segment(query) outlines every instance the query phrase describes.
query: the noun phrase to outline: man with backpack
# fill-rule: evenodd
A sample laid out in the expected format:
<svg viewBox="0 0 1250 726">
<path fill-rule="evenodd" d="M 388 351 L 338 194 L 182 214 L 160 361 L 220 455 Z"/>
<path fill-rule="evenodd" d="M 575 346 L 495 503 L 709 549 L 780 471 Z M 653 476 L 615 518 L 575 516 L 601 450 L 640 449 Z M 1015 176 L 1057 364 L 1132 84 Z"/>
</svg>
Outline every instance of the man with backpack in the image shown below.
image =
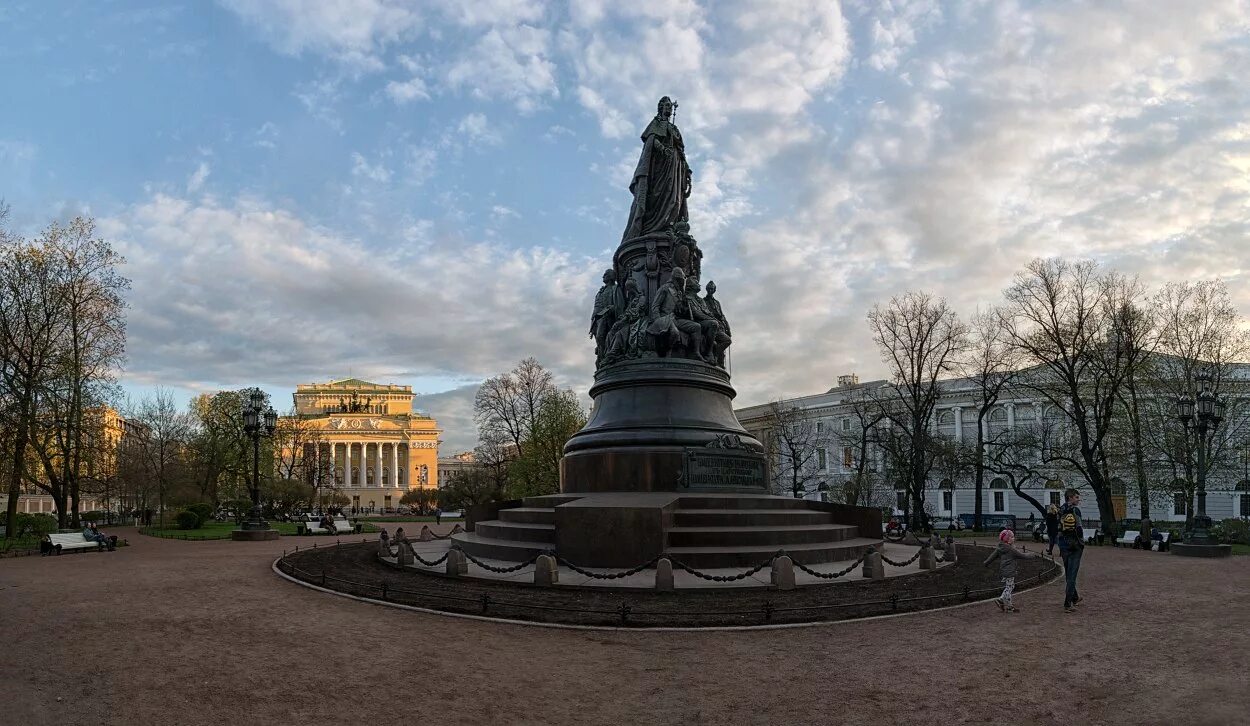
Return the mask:
<svg viewBox="0 0 1250 726">
<path fill-rule="evenodd" d="M 1081 512 L 1079 508 L 1080 494 L 1075 488 L 1068 488 L 1065 492 L 1065 503 L 1059 512 L 1059 531 L 1058 542 L 1064 567 L 1066 584 L 1064 604 L 1065 613 L 1075 612 L 1075 607 L 1082 599 L 1077 592 L 1076 582 L 1084 547 L 1084 541 Z"/>
</svg>

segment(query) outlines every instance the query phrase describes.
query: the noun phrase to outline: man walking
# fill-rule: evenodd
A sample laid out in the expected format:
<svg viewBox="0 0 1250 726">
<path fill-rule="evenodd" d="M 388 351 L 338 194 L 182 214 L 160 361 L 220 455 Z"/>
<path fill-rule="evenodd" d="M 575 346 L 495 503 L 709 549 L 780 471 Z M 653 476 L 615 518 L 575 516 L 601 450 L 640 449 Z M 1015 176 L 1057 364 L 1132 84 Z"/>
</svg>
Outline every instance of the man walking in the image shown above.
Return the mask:
<svg viewBox="0 0 1250 726">
<path fill-rule="evenodd" d="M 1075 612 L 1075 606 L 1082 600 L 1077 591 L 1076 582 L 1084 546 L 1084 541 L 1081 512 L 1079 508 L 1080 494 L 1075 488 L 1068 488 L 1065 492 L 1065 503 L 1059 512 L 1059 533 L 1058 542 L 1064 566 L 1066 584 L 1064 604 L 1064 611 L 1068 613 Z"/>
</svg>

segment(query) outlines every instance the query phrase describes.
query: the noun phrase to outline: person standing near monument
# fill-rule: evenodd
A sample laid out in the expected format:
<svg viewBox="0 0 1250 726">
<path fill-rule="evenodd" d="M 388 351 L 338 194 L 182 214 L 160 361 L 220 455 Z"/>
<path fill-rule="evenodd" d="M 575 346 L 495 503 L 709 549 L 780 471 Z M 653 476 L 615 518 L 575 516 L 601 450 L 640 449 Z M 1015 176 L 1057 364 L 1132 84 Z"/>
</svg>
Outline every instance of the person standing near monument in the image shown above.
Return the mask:
<svg viewBox="0 0 1250 726">
<path fill-rule="evenodd" d="M 1013 530 L 1005 529 L 1000 533 L 998 546 L 983 563 L 987 567 L 997 559 L 999 563 L 999 573 L 1004 586 L 1002 594 L 994 601 L 1002 611 L 1011 613 L 1020 612 L 1013 604 L 1014 583 L 1018 573 L 1017 560 L 1026 559 L 1036 559 L 1037 555 L 1017 550 L 1014 546 L 1015 536 Z"/>
<path fill-rule="evenodd" d="M 1065 492 L 1065 503 L 1058 513 L 1059 531 L 1058 536 L 1060 552 L 1063 562 L 1066 585 L 1065 589 L 1064 610 L 1067 613 L 1075 612 L 1075 607 L 1082 599 L 1078 593 L 1076 583 L 1084 547 L 1084 541 L 1081 512 L 1079 508 L 1080 494 L 1075 488 L 1068 488 Z"/>
</svg>

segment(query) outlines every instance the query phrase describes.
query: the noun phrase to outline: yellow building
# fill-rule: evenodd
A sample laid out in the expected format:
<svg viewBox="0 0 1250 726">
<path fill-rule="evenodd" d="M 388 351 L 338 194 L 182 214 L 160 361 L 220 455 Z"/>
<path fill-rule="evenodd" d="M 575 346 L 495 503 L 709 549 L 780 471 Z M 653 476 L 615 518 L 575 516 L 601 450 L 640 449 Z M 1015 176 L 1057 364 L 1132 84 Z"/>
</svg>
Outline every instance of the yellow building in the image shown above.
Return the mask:
<svg viewBox="0 0 1250 726">
<path fill-rule="evenodd" d="M 357 511 L 381 511 L 397 507 L 404 491 L 417 488 L 435 488 L 438 481 L 438 437 L 442 432 L 431 417 L 414 412 L 412 408 L 413 394 L 410 386 L 378 384 L 351 378 L 318 384 L 299 384 L 293 396 L 297 425 L 306 431 L 302 444 L 306 458 L 315 452 L 319 460 L 328 462 L 333 487 L 349 499 L 349 507 Z"/>
<path fill-rule="evenodd" d="M 139 424 L 122 416 L 113 407 L 103 406 L 85 410 L 86 429 L 81 443 L 83 448 L 79 473 L 80 511 L 119 511 L 125 503 L 119 500 L 116 483 L 118 448 L 143 432 Z M 17 511 L 25 513 L 37 513 L 56 514 L 57 508 L 55 500 L 32 482 L 23 486 L 17 502 Z M 42 478 L 42 462 L 32 449 L 28 454 L 28 465 L 38 478 Z M 7 494 L 0 494 L 0 508 L 7 507 Z"/>
</svg>

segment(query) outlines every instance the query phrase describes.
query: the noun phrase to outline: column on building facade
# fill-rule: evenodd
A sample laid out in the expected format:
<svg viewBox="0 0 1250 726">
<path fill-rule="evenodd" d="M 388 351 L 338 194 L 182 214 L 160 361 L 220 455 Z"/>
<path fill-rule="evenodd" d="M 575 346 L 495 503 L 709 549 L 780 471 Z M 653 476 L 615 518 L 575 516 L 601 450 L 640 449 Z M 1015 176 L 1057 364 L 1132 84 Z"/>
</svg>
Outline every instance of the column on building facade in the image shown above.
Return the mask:
<svg viewBox="0 0 1250 726">
<path fill-rule="evenodd" d="M 1009 431 L 1014 429 L 1015 425 L 1015 416 L 1014 403 L 1007 403 L 1005 404 L 1007 419 L 1007 427 Z"/>
<path fill-rule="evenodd" d="M 392 441 L 391 448 L 392 449 L 390 470 L 391 474 L 391 487 L 398 487 L 398 443 Z"/>
<path fill-rule="evenodd" d="M 357 485 L 361 488 L 367 487 L 367 442 L 361 442 L 360 462 L 358 468 Z"/>
<path fill-rule="evenodd" d="M 383 486 L 382 477 L 382 441 L 374 442 L 374 485 L 379 487 Z"/>
<path fill-rule="evenodd" d="M 344 471 L 343 484 L 345 487 L 349 487 L 353 485 L 351 458 L 351 442 L 347 440 L 344 444 L 345 453 L 344 460 Z"/>
<path fill-rule="evenodd" d="M 956 441 L 962 443 L 963 439 L 962 408 L 958 406 L 952 408 L 954 419 L 954 435 Z"/>
</svg>

